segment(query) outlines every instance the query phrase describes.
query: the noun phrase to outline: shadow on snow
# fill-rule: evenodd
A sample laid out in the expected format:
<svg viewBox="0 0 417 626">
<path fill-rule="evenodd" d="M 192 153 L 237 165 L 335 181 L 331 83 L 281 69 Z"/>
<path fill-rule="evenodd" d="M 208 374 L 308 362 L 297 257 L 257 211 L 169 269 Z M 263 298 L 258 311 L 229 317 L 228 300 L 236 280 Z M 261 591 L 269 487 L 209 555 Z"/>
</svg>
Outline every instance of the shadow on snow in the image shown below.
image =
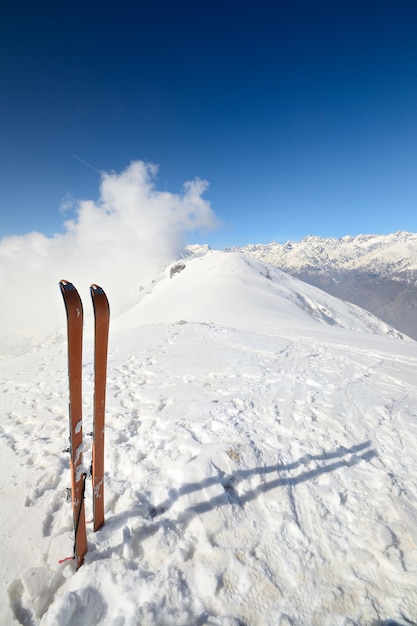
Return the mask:
<svg viewBox="0 0 417 626">
<path fill-rule="evenodd" d="M 305 455 L 296 461 L 286 464 L 278 464 L 238 470 L 228 475 L 214 465 L 218 473 L 203 480 L 186 484 L 179 488 L 170 490 L 168 499 L 155 507 L 148 502 L 145 508 L 143 500 L 138 508 L 110 517 L 106 523 L 109 528 L 116 528 L 125 525 L 131 517 L 143 516 L 154 522 L 145 525 L 139 531 L 135 531 L 135 538 L 140 541 L 157 532 L 161 527 L 180 525 L 183 530 L 195 516 L 202 515 L 219 507 L 230 505 L 243 507 L 248 503 L 254 500 L 260 495 L 275 489 L 284 487 L 291 491 L 292 487 L 345 467 L 350 467 L 362 462 L 367 462 L 377 456 L 377 452 L 370 448 L 371 442 L 367 441 L 348 448 L 342 446 L 333 451 L 317 455 Z M 193 492 L 202 491 L 215 485 L 220 485 L 223 489 L 221 493 L 203 501 L 190 505 L 179 515 L 177 519 L 157 518 L 166 514 L 178 499 Z M 261 483 L 254 488 L 238 493 L 237 488 L 238 484 L 258 474 L 261 478 Z M 294 474 L 299 468 L 312 462 L 324 464 Z M 278 474 L 275 479 L 267 481 L 266 477 L 270 474 Z M 99 558 L 106 558 L 101 554 Z M 297 516 L 295 520 L 298 525 Z"/>
</svg>

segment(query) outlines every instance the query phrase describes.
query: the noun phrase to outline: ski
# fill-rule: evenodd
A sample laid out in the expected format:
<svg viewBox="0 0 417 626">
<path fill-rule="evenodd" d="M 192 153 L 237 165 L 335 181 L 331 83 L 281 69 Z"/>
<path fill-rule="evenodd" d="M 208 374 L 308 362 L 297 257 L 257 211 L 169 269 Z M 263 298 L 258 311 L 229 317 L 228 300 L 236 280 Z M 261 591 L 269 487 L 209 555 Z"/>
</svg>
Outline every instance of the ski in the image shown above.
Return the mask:
<svg viewBox="0 0 417 626">
<path fill-rule="evenodd" d="M 71 478 L 71 491 L 74 531 L 74 557 L 77 569 L 82 565 L 87 549 L 87 543 L 84 500 L 86 475 L 83 466 L 82 415 L 82 345 L 83 323 L 83 311 L 81 299 L 73 284 L 65 280 L 59 282 L 66 309 L 67 321 L 68 355 L 69 401 L 70 462 Z"/>
<path fill-rule="evenodd" d="M 106 379 L 109 325 L 110 313 L 108 299 L 103 289 L 94 283 L 90 288 L 94 312 L 95 323 L 94 328 L 95 333 L 94 356 L 94 407 L 93 430 L 92 463 L 91 469 L 93 492 L 93 507 L 94 531 L 98 530 L 104 523 L 104 463 L 105 421 Z"/>
</svg>

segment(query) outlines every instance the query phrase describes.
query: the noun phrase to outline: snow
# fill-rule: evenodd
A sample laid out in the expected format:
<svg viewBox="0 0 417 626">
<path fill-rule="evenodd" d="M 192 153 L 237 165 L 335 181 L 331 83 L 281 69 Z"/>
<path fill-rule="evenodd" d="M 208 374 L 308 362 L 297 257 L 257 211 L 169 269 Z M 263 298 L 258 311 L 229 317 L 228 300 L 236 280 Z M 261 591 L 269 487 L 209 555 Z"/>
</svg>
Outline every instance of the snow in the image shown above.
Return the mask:
<svg viewBox="0 0 417 626">
<path fill-rule="evenodd" d="M 298 242 L 258 244 L 235 249 L 249 254 L 253 257 L 270 264 L 337 297 L 355 304 L 369 311 L 411 338 L 417 340 L 417 233 L 399 232 L 386 235 L 359 235 L 355 237 L 347 236 L 338 239 L 309 236 Z"/>
<path fill-rule="evenodd" d="M 169 267 L 137 293 L 134 308 L 111 320 L 106 415 L 105 503 L 106 523 L 96 534 L 88 523 L 88 552 L 83 566 L 76 572 L 73 561 L 57 562 L 72 553 L 72 512 L 65 493 L 69 484 L 68 423 L 67 354 L 63 334 L 37 352 L 16 355 L 0 361 L 2 416 L 0 427 L 0 521 L 2 568 L 0 575 L 0 624 L 39 625 L 198 625 L 223 626 L 409 624 L 417 619 L 417 449 L 416 342 L 403 337 L 372 315 L 242 254 L 201 251 L 183 261 L 184 269 L 170 278 Z M 83 373 L 84 463 L 87 468 L 91 457 L 93 390 L 93 341 L 90 324 L 85 327 Z M 86 519 L 92 516 L 91 481 L 86 484 Z"/>
<path fill-rule="evenodd" d="M 346 236 L 338 239 L 309 236 L 297 242 L 288 242 L 284 244 L 273 242 L 269 244 L 252 244 L 243 248 L 233 249 L 247 252 L 259 259 L 280 267 L 296 270 L 307 268 L 322 272 L 328 271 L 333 272 L 351 270 L 372 271 L 379 275 L 396 276 L 400 275 L 404 277 L 409 273 L 415 273 L 417 269 L 417 234 L 403 231 L 386 235 L 370 235 Z"/>
</svg>

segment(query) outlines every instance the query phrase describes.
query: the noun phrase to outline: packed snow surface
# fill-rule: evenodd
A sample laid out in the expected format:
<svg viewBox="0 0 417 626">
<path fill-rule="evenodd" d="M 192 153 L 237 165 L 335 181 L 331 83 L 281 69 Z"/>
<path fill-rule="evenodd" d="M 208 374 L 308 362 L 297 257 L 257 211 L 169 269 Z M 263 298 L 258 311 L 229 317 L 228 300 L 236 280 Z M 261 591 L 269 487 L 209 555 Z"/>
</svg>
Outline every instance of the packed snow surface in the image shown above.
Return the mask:
<svg viewBox="0 0 417 626">
<path fill-rule="evenodd" d="M 73 561 L 57 562 L 73 553 L 72 512 L 65 493 L 70 481 L 68 453 L 68 393 L 64 306 L 61 336 L 41 350 L 0 360 L 2 411 L 0 426 L 0 525 L 2 556 L 0 599 L 0 623 L 33 626 L 97 625 L 324 626 L 417 624 L 417 396 L 416 391 L 417 343 L 401 336 L 372 315 L 240 253 L 208 252 L 194 255 L 156 277 L 154 283 L 137 290 L 135 306 L 112 321 L 109 351 L 106 424 L 105 526 L 94 534 L 88 523 L 88 552 L 83 566 L 76 572 Z M 86 323 L 84 347 L 84 464 L 87 469 L 91 458 L 93 346 L 90 324 Z M 91 486 L 88 481 L 85 501 L 88 520 L 92 516 Z"/>
</svg>

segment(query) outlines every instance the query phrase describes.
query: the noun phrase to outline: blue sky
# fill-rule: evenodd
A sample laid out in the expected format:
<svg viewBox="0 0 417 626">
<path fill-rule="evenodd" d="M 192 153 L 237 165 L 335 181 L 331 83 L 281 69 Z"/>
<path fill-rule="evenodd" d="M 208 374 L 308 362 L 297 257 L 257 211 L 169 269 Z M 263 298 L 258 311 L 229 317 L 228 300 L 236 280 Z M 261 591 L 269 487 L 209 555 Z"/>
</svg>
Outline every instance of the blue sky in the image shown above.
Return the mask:
<svg viewBox="0 0 417 626">
<path fill-rule="evenodd" d="M 260 242 L 298 240 L 310 234 L 327 237 L 417 229 L 417 3 L 413 1 L 308 1 L 220 0 L 185 2 L 120 2 L 14 3 L 0 9 L 1 84 L 0 115 L 0 237 L 37 230 L 48 235 L 62 231 L 69 215 L 60 208 L 65 198 L 97 199 L 101 171 L 122 171 L 135 159 L 159 164 L 157 188 L 177 194 L 185 181 L 199 177 L 211 183 L 204 195 L 223 225 L 215 233 L 193 237 L 217 247 Z"/>
</svg>

